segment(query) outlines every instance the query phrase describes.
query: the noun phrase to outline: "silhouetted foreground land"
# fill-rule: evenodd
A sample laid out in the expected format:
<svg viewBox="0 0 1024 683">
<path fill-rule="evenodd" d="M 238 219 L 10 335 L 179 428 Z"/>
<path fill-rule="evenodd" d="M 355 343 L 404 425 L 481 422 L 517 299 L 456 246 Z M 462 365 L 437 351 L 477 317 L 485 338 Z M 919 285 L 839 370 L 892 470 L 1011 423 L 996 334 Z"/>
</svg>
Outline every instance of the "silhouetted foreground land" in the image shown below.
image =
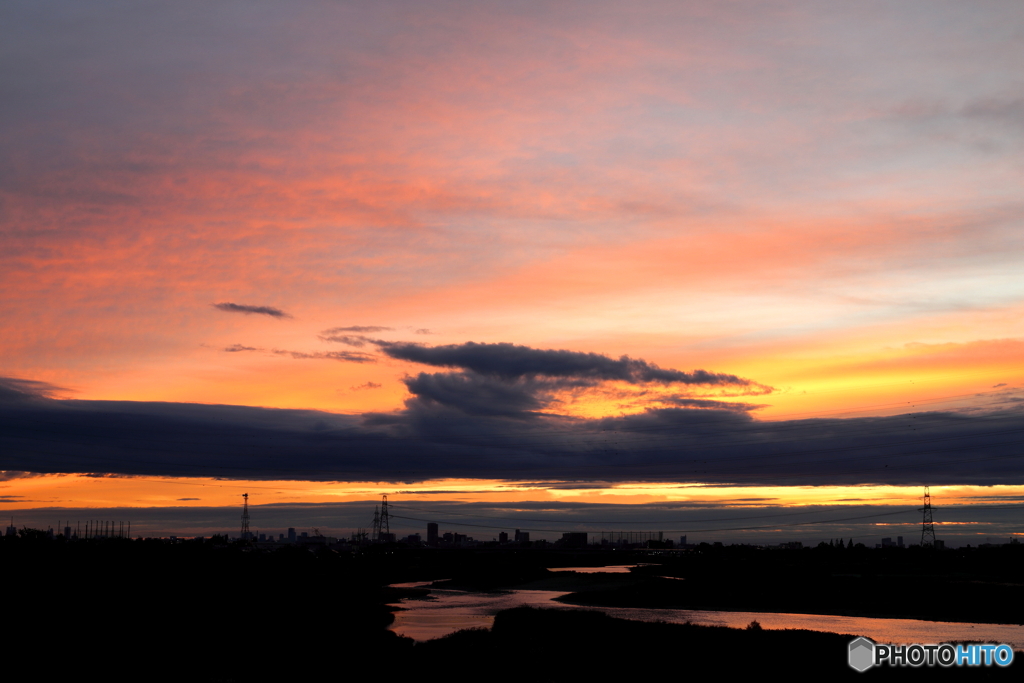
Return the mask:
<svg viewBox="0 0 1024 683">
<path fill-rule="evenodd" d="M 806 613 L 987 623 L 1024 624 L 1024 544 L 991 548 L 934 552 L 919 549 L 861 550 L 820 549 L 791 551 L 771 551 L 735 546 L 655 560 L 659 564 L 639 568 L 630 573 L 635 580 L 606 590 L 582 589 L 561 599 L 570 604 L 587 605 Z M 667 576 L 685 579 L 681 581 L 659 578 Z"/>
<path fill-rule="evenodd" d="M 246 552 L 239 548 L 192 542 L 173 545 L 157 541 L 11 542 L 5 538 L 0 553 L 4 590 L 4 623 L 10 660 L 28 661 L 34 673 L 25 680 L 77 680 L 84 671 L 100 675 L 96 680 L 169 681 L 210 680 L 294 680 L 329 671 L 340 672 L 346 659 L 375 661 L 412 645 L 386 629 L 394 618 L 385 603 L 399 596 L 385 587 L 390 578 L 373 557 L 359 558 L 326 552 L 316 554 L 294 547 L 271 553 Z"/>
<path fill-rule="evenodd" d="M 557 576 L 544 567 L 597 563 L 603 558 L 584 552 L 507 552 L 437 551 L 380 546 L 356 554 L 288 547 L 268 553 L 204 542 L 126 541 L 122 540 L 65 542 L 40 539 L 2 539 L 0 553 L 4 592 L 4 633 L 9 662 L 28 662 L 34 680 L 55 680 L 93 674 L 104 680 L 205 680 L 238 681 L 337 679 L 372 673 L 422 676 L 429 671 L 447 680 L 612 680 L 619 676 L 666 674 L 677 676 L 735 671 L 749 673 L 781 670 L 818 676 L 855 674 L 846 665 L 847 636 L 799 631 L 750 631 L 615 620 L 595 612 L 518 609 L 499 614 L 493 630 L 464 632 L 418 645 L 385 629 L 393 618 L 388 603 L 407 593 L 386 587 L 393 582 L 446 578 L 479 588 L 557 581 L 607 581 L 603 596 L 656 598 L 658 585 L 707 581 L 709 586 L 728 586 L 698 577 L 712 574 L 730 555 L 711 560 L 679 558 L 664 566 L 642 570 L 641 577 Z M 1010 669 L 950 670 L 945 674 L 1012 678 L 1020 668 L 1019 661 Z M 871 670 L 867 676 L 935 675 L 936 669 Z M 666 574 L 678 571 L 689 574 L 684 582 L 642 577 L 645 572 Z M 779 576 L 783 569 L 758 563 L 761 576 Z M 737 562 L 737 575 L 750 575 L 756 567 Z"/>
</svg>

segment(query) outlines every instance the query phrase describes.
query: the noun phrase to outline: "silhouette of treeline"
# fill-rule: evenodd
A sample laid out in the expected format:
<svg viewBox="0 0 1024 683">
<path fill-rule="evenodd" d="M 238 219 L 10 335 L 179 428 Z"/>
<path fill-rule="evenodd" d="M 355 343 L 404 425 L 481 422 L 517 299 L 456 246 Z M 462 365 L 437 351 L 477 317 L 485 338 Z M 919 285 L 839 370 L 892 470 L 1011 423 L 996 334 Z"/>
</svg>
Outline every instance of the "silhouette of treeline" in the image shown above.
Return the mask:
<svg viewBox="0 0 1024 683">
<path fill-rule="evenodd" d="M 0 558 L 5 588 L 4 612 L 9 659 L 29 662 L 36 681 L 95 675 L 106 681 L 268 681 L 351 678 L 355 674 L 381 673 L 415 676 L 434 670 L 446 680 L 612 680 L 617 676 L 700 674 L 732 670 L 749 673 L 773 670 L 846 675 L 847 636 L 799 631 L 753 631 L 620 621 L 592 612 L 519 609 L 499 614 L 493 631 L 470 631 L 418 645 L 387 630 L 394 617 L 387 603 L 424 591 L 390 589 L 389 583 L 446 578 L 470 587 L 491 588 L 575 577 L 549 572 L 546 567 L 605 563 L 608 556 L 584 552 L 445 552 L 374 545 L 354 554 L 291 546 L 265 553 L 243 545 L 206 541 L 171 542 L 116 539 L 68 542 L 27 536 L 0 539 Z M 643 588 L 690 583 L 654 578 L 687 567 L 683 562 L 641 569 L 630 581 Z M 692 564 L 708 575 L 739 555 L 726 548 L 718 556 Z M 736 562 L 736 575 L 779 575 L 770 563 Z M 621 554 L 615 559 L 659 561 L 656 556 Z M 815 571 L 831 571 L 832 565 L 811 563 Z M 985 670 L 971 673 L 986 676 L 1010 672 Z"/>
</svg>

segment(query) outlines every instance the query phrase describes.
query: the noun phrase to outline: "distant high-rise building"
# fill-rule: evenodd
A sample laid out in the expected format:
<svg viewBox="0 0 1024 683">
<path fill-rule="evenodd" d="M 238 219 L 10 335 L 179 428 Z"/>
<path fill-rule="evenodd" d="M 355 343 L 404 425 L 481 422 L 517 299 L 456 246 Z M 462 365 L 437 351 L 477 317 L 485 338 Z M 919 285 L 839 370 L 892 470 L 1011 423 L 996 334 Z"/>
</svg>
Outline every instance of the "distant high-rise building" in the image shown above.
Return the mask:
<svg viewBox="0 0 1024 683">
<path fill-rule="evenodd" d="M 504 532 L 504 531 L 499 533 L 498 539 L 499 543 L 503 544 L 508 542 L 508 536 L 507 532 Z"/>
<path fill-rule="evenodd" d="M 680 540 L 679 542 L 680 546 L 686 546 L 687 544 L 687 535 L 682 535 L 684 536 L 680 536 Z"/>
<path fill-rule="evenodd" d="M 904 546 L 903 536 L 898 536 L 897 539 L 897 545 L 899 548 L 903 548 Z"/>
<path fill-rule="evenodd" d="M 295 543 L 297 539 L 296 536 L 295 528 L 288 528 L 288 542 Z"/>
<path fill-rule="evenodd" d="M 438 542 L 438 524 L 432 522 L 427 524 L 427 544 L 430 546 L 436 546 Z"/>
<path fill-rule="evenodd" d="M 523 532 L 516 528 L 514 538 L 515 542 L 529 542 L 529 532 Z"/>
</svg>

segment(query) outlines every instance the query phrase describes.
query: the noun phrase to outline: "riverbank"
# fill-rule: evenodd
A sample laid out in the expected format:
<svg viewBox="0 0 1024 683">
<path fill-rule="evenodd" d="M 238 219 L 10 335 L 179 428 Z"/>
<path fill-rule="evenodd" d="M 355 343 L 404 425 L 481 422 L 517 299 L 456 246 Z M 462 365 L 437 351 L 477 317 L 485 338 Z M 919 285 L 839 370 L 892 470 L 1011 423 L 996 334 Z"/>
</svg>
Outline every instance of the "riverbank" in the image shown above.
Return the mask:
<svg viewBox="0 0 1024 683">
<path fill-rule="evenodd" d="M 673 568 L 659 565 L 642 567 L 629 574 L 588 574 L 537 569 L 507 577 L 491 576 L 462 577 L 432 583 L 435 588 L 475 591 L 556 591 L 568 594 L 556 599 L 563 603 L 585 607 L 664 609 L 740 612 L 774 612 L 983 624 L 1024 624 L 1024 615 L 1014 606 L 1024 601 L 1024 591 L 1017 585 L 973 579 L 940 580 L 910 576 L 854 576 L 795 572 L 790 576 L 737 577 L 728 572 L 717 574 L 694 573 L 684 577 L 661 576 Z"/>
<path fill-rule="evenodd" d="M 751 586 L 737 588 L 720 584 L 710 586 L 706 583 L 684 585 L 664 578 L 641 578 L 616 586 L 586 587 L 558 598 L 559 602 L 586 607 L 602 607 L 750 612 L 779 612 L 887 619 L 914 619 L 927 621 L 1019 625 L 1024 623 L 1024 615 L 1004 602 L 994 604 L 980 601 L 991 597 L 990 592 L 971 585 L 965 589 L 976 594 L 975 599 L 951 592 L 939 592 L 908 582 L 901 586 L 891 586 L 891 592 L 875 593 L 876 586 L 845 585 L 838 587 L 840 594 L 823 596 L 821 591 L 798 583 Z M 914 590 L 922 590 L 935 604 L 914 596 Z M 946 587 L 949 591 L 964 587 Z"/>
<path fill-rule="evenodd" d="M 525 606 L 543 609 L 574 610 L 589 609 L 602 612 L 611 617 L 633 621 L 658 622 L 742 629 L 756 621 L 766 630 L 800 630 L 852 634 L 867 637 L 877 642 L 901 644 L 951 642 L 983 642 L 1006 643 L 1016 650 L 1024 651 L 1024 627 L 1013 625 L 932 621 L 906 619 L 804 614 L 787 612 L 762 612 L 595 606 L 584 608 L 558 600 L 568 594 L 560 591 L 515 589 L 481 591 L 443 587 L 433 584 L 427 599 L 408 598 L 403 600 L 395 613 L 395 620 L 389 628 L 399 635 L 422 642 L 446 636 L 458 630 L 476 628 L 491 628 L 499 612 Z"/>
<path fill-rule="evenodd" d="M 826 562 L 821 558 L 748 553 L 730 553 L 634 569 L 629 580 L 616 586 L 587 586 L 587 577 L 580 577 L 579 588 L 559 599 L 565 603 L 587 606 L 820 614 L 862 617 L 995 624 L 1024 624 L 1024 615 L 1017 606 L 1024 603 L 1024 586 L 1020 566 L 1024 553 L 993 555 L 987 563 L 968 566 L 949 557 L 910 556 L 854 558 L 844 562 Z"/>
<path fill-rule="evenodd" d="M 587 610 L 551 610 L 522 607 L 497 613 L 492 629 L 463 630 L 439 639 L 416 644 L 411 655 L 418 661 L 452 664 L 445 676 L 453 681 L 484 677 L 493 681 L 609 681 L 666 676 L 674 677 L 755 675 L 764 676 L 772 672 L 804 679 L 818 678 L 860 680 L 867 674 L 872 679 L 966 678 L 1005 681 L 1016 680 L 1022 667 L 1016 659 L 1009 668 L 990 667 L 942 669 L 938 667 L 904 668 L 877 667 L 861 675 L 848 666 L 847 651 L 852 635 L 799 630 L 766 631 L 755 626 L 746 629 L 630 621 Z"/>
</svg>

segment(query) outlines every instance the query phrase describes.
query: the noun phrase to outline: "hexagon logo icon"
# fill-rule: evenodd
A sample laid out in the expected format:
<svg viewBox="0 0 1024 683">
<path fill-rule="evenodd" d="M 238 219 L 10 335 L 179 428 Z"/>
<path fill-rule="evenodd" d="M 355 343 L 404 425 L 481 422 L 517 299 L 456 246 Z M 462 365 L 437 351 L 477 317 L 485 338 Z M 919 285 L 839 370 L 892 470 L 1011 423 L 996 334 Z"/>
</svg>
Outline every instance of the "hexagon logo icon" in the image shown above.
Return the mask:
<svg viewBox="0 0 1024 683">
<path fill-rule="evenodd" d="M 860 672 L 867 670 L 873 665 L 874 655 L 874 643 L 866 638 L 860 637 L 849 643 L 848 654 L 848 662 L 850 667 Z"/>
</svg>

